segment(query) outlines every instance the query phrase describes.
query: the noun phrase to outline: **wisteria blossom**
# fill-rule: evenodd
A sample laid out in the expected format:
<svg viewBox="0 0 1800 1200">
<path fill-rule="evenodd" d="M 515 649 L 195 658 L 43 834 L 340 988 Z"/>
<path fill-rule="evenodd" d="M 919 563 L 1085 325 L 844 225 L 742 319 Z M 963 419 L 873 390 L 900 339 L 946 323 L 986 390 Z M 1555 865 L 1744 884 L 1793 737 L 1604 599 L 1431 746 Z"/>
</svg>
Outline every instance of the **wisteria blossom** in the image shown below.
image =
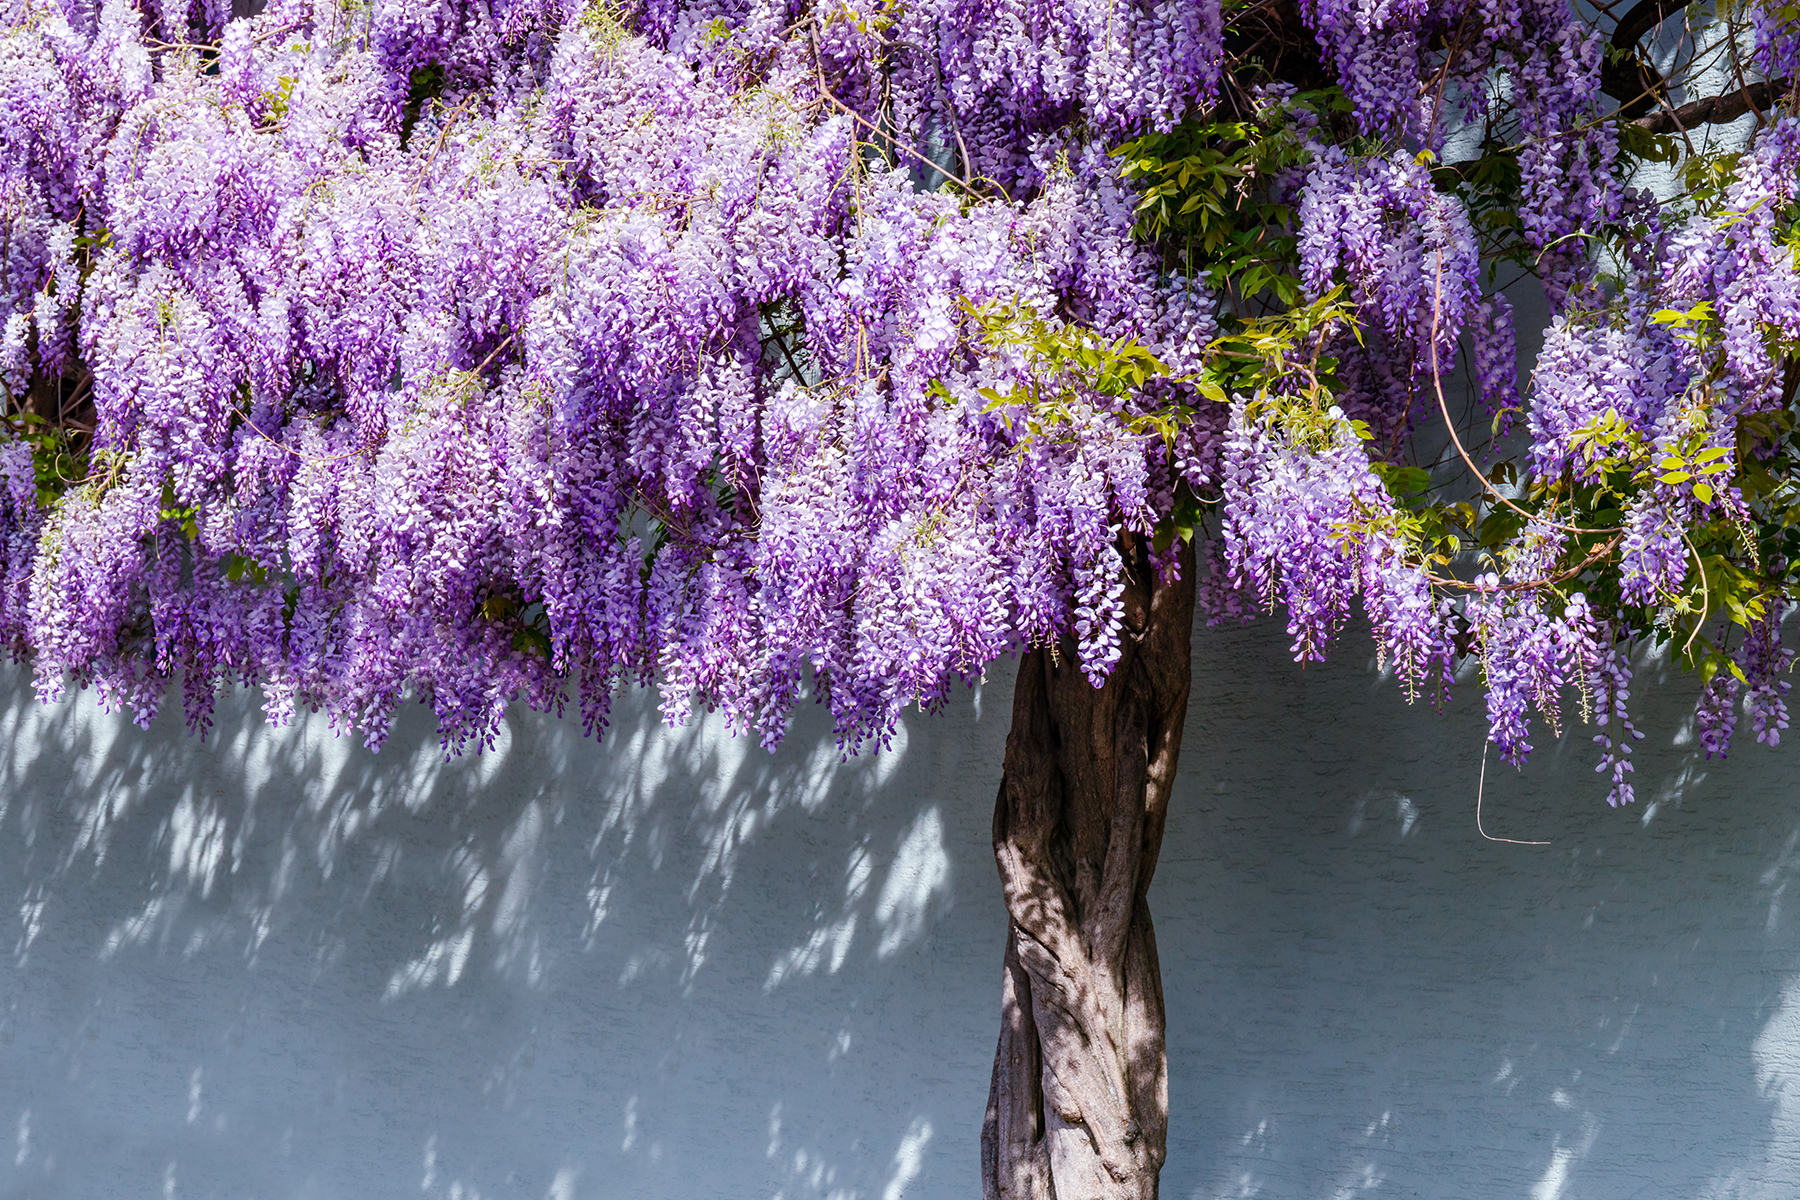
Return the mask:
<svg viewBox="0 0 1800 1200">
<path fill-rule="evenodd" d="M 1222 110 L 1237 92 L 1218 4 L 1018 5 L 964 1 L 812 11 L 748 0 L 275 3 L 246 18 L 211 5 L 28 0 L 0 34 L 0 358 L 11 432 L 0 443 L 0 635 L 50 699 L 84 685 L 147 721 L 176 679 L 199 730 L 219 687 L 254 683 L 277 723 L 313 709 L 378 745 L 408 698 L 435 709 L 448 749 L 486 744 L 511 702 L 576 707 L 597 730 L 618 687 L 657 681 L 671 721 L 705 708 L 772 746 L 805 695 L 828 706 L 845 749 L 885 739 L 904 706 L 936 707 L 1000 656 L 1065 646 L 1097 685 L 1116 663 L 1136 547 L 1164 574 L 1175 506 L 1191 503 L 1214 616 L 1281 608 L 1298 658 L 1317 658 L 1360 612 L 1409 692 L 1440 693 L 1465 653 L 1480 655 L 1495 739 L 1510 762 L 1526 754 L 1531 709 L 1560 729 L 1564 690 L 1587 691 L 1610 722 L 1623 721 L 1627 652 L 1696 585 L 1695 525 L 1747 529 L 1753 496 L 1703 471 L 1741 468 L 1736 420 L 1789 405 L 1800 279 L 1791 247 L 1800 125 L 1779 114 L 1755 137 L 1718 205 L 1669 221 L 1619 178 L 1617 136 L 1604 116 L 1598 37 L 1563 0 L 1306 0 L 1296 9 L 1345 105 L 1319 109 L 1280 79 L 1243 92 L 1301 150 L 1259 188 L 1293 212 L 1291 267 L 1304 303 L 1342 302 L 1345 315 L 1309 345 L 1332 359 L 1329 402 L 1299 404 L 1280 380 L 1219 397 L 1196 385 L 1216 365 L 1215 338 L 1244 327 L 1226 278 L 1181 268 L 1137 229 L 1140 198 L 1108 147 Z M 1594 486 L 1624 469 L 1636 482 L 1597 561 L 1645 624 L 1597 618 L 1566 568 L 1597 543 L 1554 515 L 1478 555 L 1429 561 L 1413 508 L 1389 483 L 1463 356 L 1491 413 L 1525 415 L 1529 485 Z M 1541 277 L 1556 314 L 1522 396 L 1514 312 L 1490 268 L 1493 224 L 1444 171 L 1452 133 L 1504 117 L 1518 142 L 1513 251 Z M 1052 415 L 992 397 L 1047 394 L 1030 353 L 982 331 L 997 311 L 1091 346 L 1137 345 L 1159 377 L 1128 395 L 1071 377 L 1056 383 Z M 1777 623 L 1764 621 L 1741 697 L 1715 673 L 1701 702 L 1721 752 L 1740 698 L 1769 742 L 1784 724 Z M 1754 18 L 1757 62 L 1774 74 L 1792 59 L 1791 25 L 1772 9 Z M 1620 287 L 1602 286 L 1593 230 L 1623 226 Z M 42 428 L 67 417 L 81 455 Z"/>
<path fill-rule="evenodd" d="M 1165 1023 L 1146 893 L 1173 793 L 1192 682 L 1193 622 L 1277 618 L 1302 664 L 1358 637 L 1410 701 L 1477 687 L 1500 759 L 1519 766 L 1544 739 L 1592 740 L 1611 805 L 1634 800 L 1632 681 L 1650 654 L 1698 673 L 1697 740 L 1722 755 L 1742 718 L 1768 746 L 1789 726 L 1785 619 L 1800 600 L 1800 47 L 1791 4 L 1752 0 L 1723 14 L 1731 89 L 1709 97 L 1670 5 L 1576 5 L 1570 0 L 917 0 L 11 0 L 0 21 L 0 637 L 48 702 L 83 688 L 146 724 L 172 694 L 202 737 L 222 690 L 253 687 L 275 725 L 309 714 L 378 748 L 411 702 L 433 710 L 446 754 L 493 746 L 513 706 L 575 715 L 597 735 L 622 689 L 653 685 L 671 723 L 712 711 L 729 731 L 774 748 L 806 701 L 829 713 L 842 754 L 889 745 L 908 706 L 933 711 L 1004 659 L 1019 663 L 993 830 L 1008 919 L 1002 1029 L 983 1137 L 982 1195 L 1153 1200 L 1168 1146 Z"/>
</svg>

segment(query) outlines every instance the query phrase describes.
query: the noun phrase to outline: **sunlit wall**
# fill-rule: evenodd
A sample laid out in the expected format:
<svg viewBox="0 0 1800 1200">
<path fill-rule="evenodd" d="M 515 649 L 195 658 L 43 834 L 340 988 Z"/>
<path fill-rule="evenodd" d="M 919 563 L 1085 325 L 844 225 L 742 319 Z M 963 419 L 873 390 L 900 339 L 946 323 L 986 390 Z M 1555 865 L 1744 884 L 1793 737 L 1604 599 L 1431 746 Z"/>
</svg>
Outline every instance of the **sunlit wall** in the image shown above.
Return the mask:
<svg viewBox="0 0 1800 1200">
<path fill-rule="evenodd" d="M 375 757 L 315 724 L 274 732 L 247 701 L 225 705 L 204 745 L 170 712 L 145 733 L 83 701 L 42 709 L 20 669 L 0 673 L 0 1197 L 335 1197 L 962 1198 L 977 1194 L 978 1134 L 994 1040 L 1003 919 L 986 838 L 1011 692 L 1007 666 L 945 716 L 910 716 L 891 754 L 843 763 L 814 712 L 773 757 L 711 725 L 665 730 L 648 703 L 627 704 L 602 744 L 581 739 L 577 723 L 518 713 L 496 752 L 445 764 L 421 718 Z M 1196 633 L 1196 687 L 1169 834 L 1152 894 L 1168 997 L 1173 1111 L 1165 1197 L 1789 1197 L 1800 1193 L 1800 934 L 1787 884 L 1800 862 L 1800 759 L 1743 742 L 1727 763 L 1702 759 L 1683 719 L 1690 685 L 1642 679 L 1637 808 L 1608 811 L 1585 732 L 1544 736 L 1524 775 L 1488 761 L 1480 815 L 1487 834 L 1550 845 L 1490 842 L 1476 828 L 1483 720 L 1472 684 L 1443 713 L 1408 707 L 1353 640 L 1331 664 L 1297 669 L 1273 624 Z"/>
</svg>

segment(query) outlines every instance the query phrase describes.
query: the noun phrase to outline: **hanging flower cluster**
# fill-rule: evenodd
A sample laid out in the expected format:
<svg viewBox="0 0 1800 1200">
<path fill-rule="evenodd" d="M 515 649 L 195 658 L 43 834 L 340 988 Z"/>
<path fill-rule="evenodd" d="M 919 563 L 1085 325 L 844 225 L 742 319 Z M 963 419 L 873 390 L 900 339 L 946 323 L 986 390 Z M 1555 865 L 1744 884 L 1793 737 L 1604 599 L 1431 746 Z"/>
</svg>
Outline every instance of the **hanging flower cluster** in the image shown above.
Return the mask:
<svg viewBox="0 0 1800 1200">
<path fill-rule="evenodd" d="M 1049 163 L 1029 204 L 918 190 L 916 171 L 869 162 L 808 43 L 760 41 L 777 58 L 750 88 L 723 43 L 682 57 L 675 30 L 636 32 L 612 12 L 536 17 L 514 52 L 504 14 L 378 5 L 367 31 L 342 14 L 283 6 L 229 26 L 216 62 L 163 50 L 157 83 L 107 66 L 123 56 L 107 31 L 133 23 L 144 63 L 151 18 L 114 2 L 86 32 L 57 9 L 41 9 L 7 35 L 4 52 L 31 68 L 8 75 L 11 148 L 10 390 L 24 394 L 28 364 L 52 379 L 77 358 L 91 374 L 94 471 L 44 512 L 19 442 L 7 446 L 4 637 L 31 652 L 46 697 L 77 681 L 148 720 L 171 677 L 187 680 L 190 720 L 203 725 L 214 689 L 232 680 L 261 684 L 273 720 L 316 707 L 378 744 L 408 693 L 434 706 L 449 747 L 486 741 L 513 697 L 555 707 L 569 684 L 592 725 L 620 683 L 660 679 L 671 719 L 707 705 L 772 745 L 809 679 L 852 747 L 1017 645 L 1072 637 L 1098 678 L 1117 638 L 1121 530 L 1150 530 L 1153 444 L 1098 408 L 1050 438 L 1024 439 L 984 409 L 977 389 L 1016 379 L 1020 363 L 968 339 L 968 308 L 996 298 L 1041 314 L 1073 311 L 1107 335 L 1157 338 L 1170 294 L 1128 232 L 1129 197 L 1090 162 Z M 402 126 L 405 75 L 436 55 L 483 74 Z M 75 221 L 100 235 L 78 277 L 71 267 Z M 1057 100 L 1101 103 L 1118 85 Z M 754 28 L 771 14 L 721 14 Z"/>
<path fill-rule="evenodd" d="M 1605 716 L 1615 799 L 1627 798 L 1626 644 L 1715 619 L 1714 578 L 1771 580 L 1792 556 L 1769 541 L 1771 483 L 1786 468 L 1785 426 L 1745 424 L 1789 409 L 1800 308 L 1793 225 L 1800 124 L 1778 114 L 1710 200 L 1673 215 L 1624 183 L 1615 126 L 1601 109 L 1599 40 L 1565 0 L 1303 0 L 1296 8 L 1337 99 L 1265 78 L 1217 3 L 946 0 L 813 6 L 767 0 L 275 1 L 248 19 L 188 0 L 24 0 L 0 37 L 0 637 L 50 699 L 82 685 L 147 721 L 177 678 L 196 729 L 221 686 L 255 683 L 277 723 L 310 708 L 379 745 L 408 696 L 433 706 L 449 750 L 490 742 L 508 703 L 577 707 L 595 729 L 619 686 L 658 681 L 670 720 L 707 707 L 772 746 L 805 693 L 829 706 L 845 750 L 886 737 L 904 705 L 935 706 L 995 658 L 1034 644 L 1067 648 L 1097 684 L 1118 660 L 1127 572 L 1177 570 L 1172 537 L 1207 538 L 1212 611 L 1281 604 L 1300 658 L 1317 658 L 1360 606 L 1408 691 L 1440 691 L 1462 653 L 1482 656 L 1495 739 L 1510 762 L 1524 758 L 1531 706 L 1555 723 L 1572 687 Z M 1497 429 L 1521 414 L 1532 442 L 1507 496 L 1485 479 L 1461 535 L 1409 460 L 1411 434 L 1440 411 L 1465 338 Z M 1740 702 L 1769 742 L 1786 721 L 1777 586 L 1743 601 L 1739 647 L 1706 639 L 1703 738 L 1723 753 Z M 1499 257 L 1538 272 L 1558 314 L 1522 399 L 1511 306 L 1492 286 Z M 1787 61 L 1789 32 L 1774 9 L 1755 28 L 1765 70 Z M 1199 139 L 1172 167 L 1146 149 L 1157 137 Z M 1107 148 L 1137 137 L 1126 170 Z"/>
<path fill-rule="evenodd" d="M 1315 422 L 1301 422 L 1273 405 L 1240 401 L 1234 404 L 1224 454 L 1223 562 L 1236 586 L 1272 605 L 1278 598 L 1287 611 L 1296 659 L 1319 661 L 1349 615 L 1353 598 L 1360 595 L 1373 625 L 1377 643 L 1411 693 L 1449 683 L 1453 650 L 1428 582 L 1389 527 L 1394 507 L 1348 417 L 1335 406 Z"/>
</svg>

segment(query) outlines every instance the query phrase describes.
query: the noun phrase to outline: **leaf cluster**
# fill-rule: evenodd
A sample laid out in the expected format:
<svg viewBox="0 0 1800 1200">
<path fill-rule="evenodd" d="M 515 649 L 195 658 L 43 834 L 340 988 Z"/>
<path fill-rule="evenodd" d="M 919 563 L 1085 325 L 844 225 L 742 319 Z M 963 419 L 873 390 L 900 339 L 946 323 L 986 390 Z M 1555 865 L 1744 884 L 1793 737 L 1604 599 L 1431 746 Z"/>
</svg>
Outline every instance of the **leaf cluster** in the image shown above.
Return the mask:
<svg viewBox="0 0 1800 1200">
<path fill-rule="evenodd" d="M 1116 412 L 1131 433 L 1158 437 L 1171 447 L 1179 427 L 1192 419 L 1192 408 L 1175 392 L 1167 402 L 1146 404 L 1145 388 L 1152 382 L 1189 383 L 1189 377 L 1174 375 L 1160 359 L 1132 336 L 1107 340 L 1078 325 L 1052 322 L 1014 302 L 1000 301 L 978 306 L 965 303 L 965 313 L 977 340 L 990 350 L 1000 351 L 1018 359 L 1022 381 L 1005 390 L 987 386 L 978 390 L 986 404 L 982 412 L 995 414 L 1019 440 L 1021 453 L 1037 440 L 1082 422 L 1101 410 Z M 940 382 L 933 389 L 947 398 L 949 394 Z"/>
<path fill-rule="evenodd" d="M 1252 121 L 1188 121 L 1167 132 L 1151 132 L 1115 147 L 1122 177 L 1139 188 L 1135 230 L 1138 237 L 1161 247 L 1170 268 L 1203 278 L 1211 286 L 1246 298 L 1265 296 L 1277 307 L 1298 304 L 1302 293 L 1293 269 L 1298 262 L 1292 174 L 1306 163 L 1310 154 L 1304 130 L 1325 116 L 1349 110 L 1341 91 L 1335 87 L 1301 93 L 1264 107 Z"/>
</svg>

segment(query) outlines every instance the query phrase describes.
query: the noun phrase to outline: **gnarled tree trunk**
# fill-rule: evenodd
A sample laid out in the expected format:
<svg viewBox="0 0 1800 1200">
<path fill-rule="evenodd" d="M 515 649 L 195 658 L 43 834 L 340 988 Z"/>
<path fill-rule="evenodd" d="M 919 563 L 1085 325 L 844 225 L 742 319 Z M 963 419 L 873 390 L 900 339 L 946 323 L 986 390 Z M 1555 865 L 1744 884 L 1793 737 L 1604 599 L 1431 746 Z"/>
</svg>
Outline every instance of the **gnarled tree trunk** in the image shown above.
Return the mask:
<svg viewBox="0 0 1800 1200">
<path fill-rule="evenodd" d="M 1157 952 L 1146 895 L 1159 851 L 1188 701 L 1195 565 L 1191 548 L 1182 555 L 1180 582 L 1158 585 L 1139 547 L 1131 555 L 1122 656 L 1103 687 L 1094 689 L 1069 655 L 1036 650 L 1021 661 L 993 829 L 994 847 L 1010 919 L 1002 986 L 1002 1023 L 982 1141 L 983 1200 L 1152 1200 L 1166 1151 L 1167 1091 L 1164 1012 Z"/>
</svg>

